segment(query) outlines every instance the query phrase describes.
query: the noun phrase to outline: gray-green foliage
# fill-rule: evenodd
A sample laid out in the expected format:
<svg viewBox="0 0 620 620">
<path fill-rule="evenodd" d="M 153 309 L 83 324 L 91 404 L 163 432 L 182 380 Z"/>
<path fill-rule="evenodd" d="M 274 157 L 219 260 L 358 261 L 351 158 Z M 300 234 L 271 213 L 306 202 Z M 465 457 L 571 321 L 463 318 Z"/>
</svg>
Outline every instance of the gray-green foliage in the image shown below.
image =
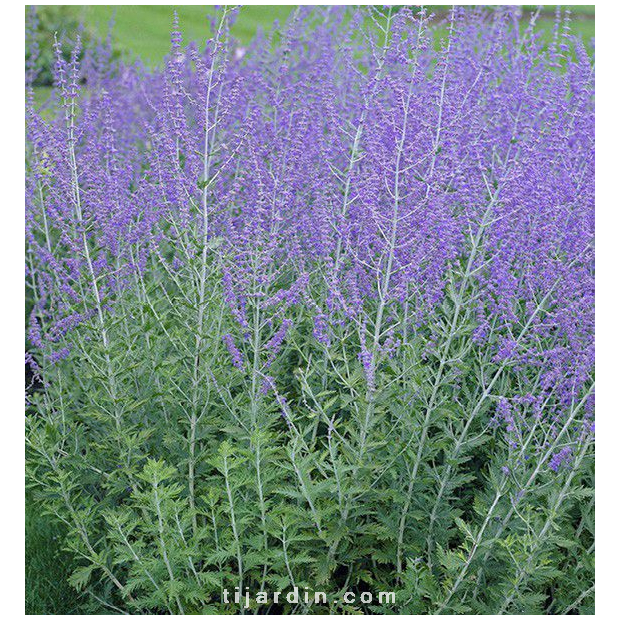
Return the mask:
<svg viewBox="0 0 620 620">
<path fill-rule="evenodd" d="M 499 367 L 471 346 L 466 312 L 448 351 L 458 352 L 460 387 L 456 393 L 451 372 L 439 378 L 442 352 L 425 353 L 422 344 L 403 345 L 397 354 L 378 365 L 374 389 L 369 389 L 362 364 L 355 354 L 355 334 L 344 326 L 329 346 L 306 337 L 311 325 L 300 306 L 289 309 L 297 326 L 271 370 L 276 389 L 263 394 L 253 372 L 264 373 L 271 330 L 258 316 L 259 336 L 249 342 L 249 360 L 257 346 L 257 367 L 243 371 L 232 366 L 220 336 L 236 328 L 220 296 L 218 266 L 214 261 L 208 281 L 209 298 L 202 334 L 195 334 L 196 308 L 165 281 L 127 289 L 105 321 L 107 348 L 96 324 L 72 332 L 73 354 L 55 366 L 44 390 L 32 396 L 32 412 L 28 419 L 28 457 L 30 484 L 48 509 L 65 523 L 75 566 L 70 582 L 78 591 L 87 590 L 113 609 L 176 613 L 236 612 L 239 606 L 220 602 L 223 587 L 283 592 L 294 587 L 328 591 L 335 602 L 344 591 L 396 591 L 396 606 L 353 606 L 364 611 L 414 613 L 438 611 L 486 613 L 590 610 L 593 567 L 592 464 L 588 443 L 566 472 L 551 473 L 542 461 L 523 463 L 508 476 L 499 469 L 512 458 L 500 434 L 489 427 L 491 401 L 477 380 L 483 363 L 490 377 Z M 449 329 L 455 305 L 446 301 L 438 330 Z M 510 371 L 498 379 L 498 393 L 515 389 Z M 334 602 L 309 611 L 344 611 L 342 603 Z M 270 609 L 301 613 L 303 606 L 286 605 Z M 480 411 L 466 428 L 469 413 L 483 400 Z M 194 347 L 198 335 L 202 345 L 197 362 Z"/>
</svg>

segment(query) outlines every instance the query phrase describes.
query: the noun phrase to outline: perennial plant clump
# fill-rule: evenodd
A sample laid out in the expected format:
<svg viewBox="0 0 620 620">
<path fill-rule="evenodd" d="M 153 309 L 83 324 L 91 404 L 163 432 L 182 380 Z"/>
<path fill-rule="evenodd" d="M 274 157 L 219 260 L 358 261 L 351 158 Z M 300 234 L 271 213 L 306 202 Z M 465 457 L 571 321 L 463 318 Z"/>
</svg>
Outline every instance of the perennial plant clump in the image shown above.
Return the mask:
<svg viewBox="0 0 620 620">
<path fill-rule="evenodd" d="M 428 11 L 302 7 L 289 20 L 240 49 L 229 32 L 237 9 L 223 8 L 212 18 L 205 48 L 183 42 L 176 19 L 164 68 L 153 70 L 116 60 L 107 42 L 82 51 L 78 35 L 68 61 L 57 39 L 53 98 L 37 112 L 31 86 L 36 76 L 36 53 L 27 63 L 26 280 L 30 305 L 26 362 L 35 386 L 27 391 L 27 475 L 35 497 L 65 525 L 75 568 L 70 582 L 112 610 L 133 613 L 525 613 L 589 612 L 593 609 L 594 271 L 594 61 L 570 29 L 570 14 L 558 15 L 551 44 L 542 44 L 534 16 L 522 27 L 517 8 L 454 8 L 445 19 L 446 37 L 435 35 L 437 21 Z M 284 593 L 294 588 L 328 592 L 327 604 L 252 602 L 251 609 L 221 599 L 223 588 Z M 346 592 L 395 591 L 395 603 L 342 602 Z M 26 32 L 37 29 L 34 13 Z"/>
</svg>

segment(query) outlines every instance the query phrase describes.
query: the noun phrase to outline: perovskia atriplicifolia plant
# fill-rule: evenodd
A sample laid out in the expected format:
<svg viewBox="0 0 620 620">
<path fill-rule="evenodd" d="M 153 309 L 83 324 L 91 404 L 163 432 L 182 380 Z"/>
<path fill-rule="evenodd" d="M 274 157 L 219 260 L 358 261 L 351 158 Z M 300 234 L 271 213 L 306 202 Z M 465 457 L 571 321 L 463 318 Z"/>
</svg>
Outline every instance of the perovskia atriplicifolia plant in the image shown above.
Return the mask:
<svg viewBox="0 0 620 620">
<path fill-rule="evenodd" d="M 205 50 L 183 42 L 176 19 L 164 68 L 153 70 L 113 59 L 108 42 L 82 51 L 78 36 L 70 59 L 56 41 L 55 89 L 44 110 L 36 111 L 32 88 L 36 45 L 27 64 L 26 285 L 31 306 L 26 361 L 39 387 L 27 392 L 27 476 L 35 499 L 64 524 L 75 567 L 70 583 L 116 613 L 591 613 L 594 588 L 594 61 L 570 29 L 570 14 L 558 15 L 551 43 L 542 44 L 534 15 L 522 29 L 517 8 L 455 8 L 445 17 L 446 36 L 439 42 L 434 17 L 424 10 L 301 6 L 288 21 L 239 49 L 230 33 L 237 9 L 223 8 L 212 18 Z M 328 592 L 327 604 L 224 603 L 222 590 L 286 591 L 294 588 Z M 395 591 L 395 604 L 343 603 L 345 592 Z"/>
</svg>

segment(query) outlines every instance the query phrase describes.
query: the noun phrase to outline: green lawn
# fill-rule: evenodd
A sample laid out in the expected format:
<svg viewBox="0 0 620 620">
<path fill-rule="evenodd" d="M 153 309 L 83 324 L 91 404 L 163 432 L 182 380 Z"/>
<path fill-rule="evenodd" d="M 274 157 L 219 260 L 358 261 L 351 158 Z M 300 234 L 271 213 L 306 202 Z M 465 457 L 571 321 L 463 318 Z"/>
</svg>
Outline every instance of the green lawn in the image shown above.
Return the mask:
<svg viewBox="0 0 620 620">
<path fill-rule="evenodd" d="M 189 5 L 175 7 L 159 5 L 145 6 L 132 5 L 116 6 L 96 5 L 92 6 L 77 7 L 85 23 L 93 25 L 102 36 L 107 32 L 109 20 L 114 16 L 115 22 L 113 36 L 119 47 L 127 52 L 128 56 L 137 56 L 148 64 L 155 65 L 160 63 L 170 47 L 170 34 L 173 18 L 173 10 L 177 10 L 184 40 L 203 43 L 209 35 L 207 17 L 209 13 L 213 13 L 213 7 Z M 294 6 L 268 5 L 264 6 L 242 6 L 232 32 L 242 44 L 247 44 L 252 38 L 258 28 L 270 29 L 275 19 L 282 21 L 286 20 Z"/>
<path fill-rule="evenodd" d="M 120 6 L 94 5 L 73 8 L 84 22 L 94 27 L 101 36 L 105 35 L 110 21 L 114 16 L 115 21 L 113 37 L 117 45 L 129 58 L 138 57 L 151 66 L 160 64 L 169 49 L 173 12 L 176 7 L 185 41 L 194 40 L 202 43 L 208 35 L 207 15 L 213 11 L 213 7 L 203 6 L 172 6 L 154 5 L 148 6 L 126 5 Z M 242 6 L 233 29 L 233 34 L 241 44 L 247 44 L 252 38 L 258 28 L 270 29 L 275 19 L 284 22 L 294 7 L 290 5 L 265 5 L 263 6 Z M 583 36 L 587 43 L 595 36 L 594 5 L 570 6 L 573 13 L 572 23 L 574 32 Z M 546 15 L 540 19 L 539 27 L 549 38 L 553 22 L 553 7 L 545 7 Z M 437 5 L 428 9 L 443 13 L 449 9 L 449 5 Z M 532 5 L 524 5 L 524 16 L 536 8 Z"/>
<path fill-rule="evenodd" d="M 26 614 L 41 615 L 92 613 L 93 606 L 91 601 L 78 593 L 66 582 L 72 571 L 71 558 L 64 550 L 64 529 L 55 519 L 42 513 L 40 506 L 27 493 L 25 511 L 26 536 L 25 541 L 25 608 Z"/>
</svg>

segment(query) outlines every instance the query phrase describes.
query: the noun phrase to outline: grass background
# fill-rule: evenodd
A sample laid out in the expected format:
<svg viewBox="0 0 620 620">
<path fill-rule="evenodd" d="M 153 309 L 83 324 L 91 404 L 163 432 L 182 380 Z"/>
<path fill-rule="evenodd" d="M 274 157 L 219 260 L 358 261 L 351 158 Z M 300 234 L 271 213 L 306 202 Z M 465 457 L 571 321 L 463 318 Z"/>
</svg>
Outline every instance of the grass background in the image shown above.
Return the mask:
<svg viewBox="0 0 620 620">
<path fill-rule="evenodd" d="M 186 41 L 194 40 L 202 43 L 208 35 L 206 16 L 214 8 L 203 6 L 115 6 L 98 5 L 92 6 L 73 7 L 75 11 L 85 23 L 91 24 L 102 36 L 106 34 L 110 20 L 114 18 L 113 39 L 129 58 L 138 57 L 151 66 L 159 65 L 169 49 L 170 43 L 169 33 L 171 28 L 173 10 L 177 10 L 183 35 Z M 275 19 L 284 22 L 295 7 L 290 5 L 265 5 L 261 6 L 242 6 L 232 32 L 241 44 L 247 44 L 256 32 L 257 28 L 270 29 Z M 575 33 L 582 35 L 586 41 L 594 37 L 594 5 L 569 6 L 573 14 L 573 26 Z M 553 22 L 554 6 L 545 7 L 539 26 L 545 37 L 550 37 Z M 439 15 L 448 13 L 450 5 L 436 5 L 427 7 Z M 533 5 L 523 5 L 524 17 L 529 17 L 529 13 L 537 8 Z"/>
<path fill-rule="evenodd" d="M 179 5 L 123 5 L 119 6 L 99 5 L 83 6 L 66 6 L 66 15 L 77 19 L 90 27 L 102 38 L 106 36 L 111 22 L 113 22 L 112 37 L 115 49 L 120 50 L 126 61 L 140 60 L 150 67 L 159 67 L 170 48 L 170 31 L 172 27 L 173 11 L 177 11 L 184 40 L 198 42 L 202 46 L 209 35 L 207 17 L 214 12 L 213 6 Z M 252 39 L 258 29 L 269 30 L 277 19 L 282 24 L 296 7 L 293 5 L 263 5 L 259 6 L 242 6 L 231 33 L 243 46 Z M 589 49 L 593 49 L 592 41 L 595 33 L 595 5 L 566 5 L 571 11 L 573 32 L 583 37 Z M 555 6 L 545 6 L 536 27 L 547 41 L 551 40 L 551 34 L 554 21 Z M 36 105 L 40 105 L 48 98 L 51 88 L 38 86 L 35 90 Z M 428 5 L 428 10 L 436 13 L 438 19 L 445 17 L 450 9 L 450 5 Z M 522 27 L 525 28 L 531 12 L 536 10 L 536 5 L 523 5 Z M 447 28 L 440 26 L 437 30 L 437 45 L 447 34 Z M 53 43 L 53 32 L 49 32 L 49 45 Z"/>
<path fill-rule="evenodd" d="M 64 530 L 61 525 L 47 515 L 42 514 L 38 505 L 28 494 L 26 498 L 25 521 L 26 532 L 25 551 L 26 613 L 36 615 L 74 614 L 87 612 L 86 601 L 66 582 L 71 572 L 71 558 L 63 548 Z"/>
<path fill-rule="evenodd" d="M 161 64 L 170 47 L 170 34 L 173 12 L 176 8 L 185 41 L 193 40 L 202 44 L 209 35 L 207 17 L 214 7 L 200 6 L 144 6 L 130 5 L 120 6 L 92 5 L 67 7 L 68 11 L 103 37 L 107 33 L 110 21 L 114 20 L 112 35 L 115 45 L 127 60 L 141 59 L 148 66 L 155 67 Z M 71 570 L 69 555 L 64 550 L 64 532 L 62 526 L 43 514 L 34 499 L 27 493 L 26 500 L 26 541 L 25 548 L 26 570 L 26 613 L 43 615 L 91 613 L 107 613 L 91 600 L 77 594 L 67 583 Z M 232 32 L 241 45 L 247 44 L 259 28 L 270 29 L 275 21 L 284 22 L 295 7 L 279 5 L 242 6 Z M 573 33 L 581 35 L 591 50 L 595 32 L 594 5 L 571 6 Z M 546 7 L 537 25 L 546 40 L 550 40 L 554 17 L 554 7 Z M 47 97 L 50 89 L 40 86 L 36 91 L 36 99 L 41 104 Z M 438 5 L 428 8 L 441 16 L 449 10 L 449 5 Z M 534 5 L 523 5 L 524 27 Z M 438 39 L 445 35 L 446 30 L 439 28 Z M 54 34 L 50 33 L 50 46 Z"/>
</svg>

